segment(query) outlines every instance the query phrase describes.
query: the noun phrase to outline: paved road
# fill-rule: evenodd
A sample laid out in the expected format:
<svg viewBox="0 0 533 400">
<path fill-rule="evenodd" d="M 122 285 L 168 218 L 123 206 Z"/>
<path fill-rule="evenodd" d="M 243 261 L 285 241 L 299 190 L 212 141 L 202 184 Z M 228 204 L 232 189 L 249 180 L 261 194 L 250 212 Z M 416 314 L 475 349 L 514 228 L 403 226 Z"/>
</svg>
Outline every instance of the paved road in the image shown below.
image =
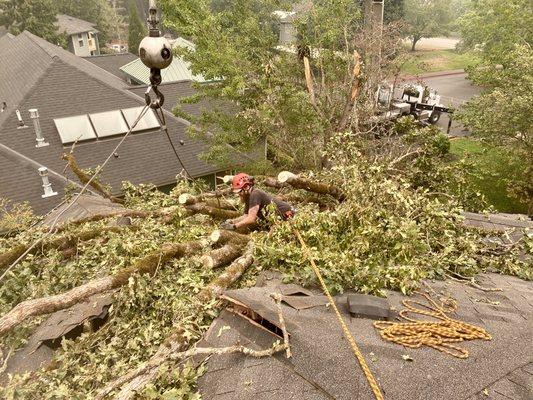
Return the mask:
<svg viewBox="0 0 533 400">
<path fill-rule="evenodd" d="M 481 92 L 481 88 L 472 84 L 466 77 L 465 73 L 460 74 L 440 75 L 427 77 L 422 79 L 428 86 L 438 90 L 443 104 L 447 106 L 452 106 L 459 109 L 465 102 Z M 463 128 L 459 123 L 453 122 L 451 132 L 450 132 L 452 136 L 464 136 L 466 133 Z M 446 130 L 450 118 L 444 114 L 438 123 L 439 126 Z M 416 80 L 417 79 L 412 79 L 408 81 Z"/>
</svg>

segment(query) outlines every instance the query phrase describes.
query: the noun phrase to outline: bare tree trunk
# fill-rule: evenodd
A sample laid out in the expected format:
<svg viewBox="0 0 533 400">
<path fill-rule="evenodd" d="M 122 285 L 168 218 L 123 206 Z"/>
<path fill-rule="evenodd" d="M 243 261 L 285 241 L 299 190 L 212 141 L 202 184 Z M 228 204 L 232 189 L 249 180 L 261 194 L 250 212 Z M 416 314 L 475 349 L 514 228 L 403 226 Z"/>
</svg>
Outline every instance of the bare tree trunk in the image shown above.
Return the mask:
<svg viewBox="0 0 533 400">
<path fill-rule="evenodd" d="M 263 181 L 263 183 L 265 186 L 274 188 L 279 189 L 290 187 L 290 185 L 286 183 L 282 183 L 277 180 L 276 178 L 270 177 L 266 177 Z"/>
<path fill-rule="evenodd" d="M 67 161 L 68 165 L 74 173 L 83 184 L 87 184 L 91 178 L 91 177 L 81 170 L 72 154 L 63 154 L 62 159 Z M 96 180 L 91 181 L 90 185 L 104 197 L 115 203 L 123 204 L 124 200 L 114 196 L 110 193 Z"/>
<path fill-rule="evenodd" d="M 150 274 L 154 272 L 158 265 L 165 263 L 171 259 L 184 257 L 198 252 L 209 244 L 204 240 L 202 240 L 180 244 L 169 244 L 165 245 L 159 250 L 151 253 L 139 260 L 130 267 L 113 275 L 97 279 L 80 286 L 74 288 L 64 293 L 52 296 L 29 300 L 20 303 L 0 319 L 0 337 L 4 336 L 28 318 L 41 315 L 47 314 L 68 308 L 79 302 L 84 300 L 93 295 L 117 288 L 127 284 L 129 278 L 134 274 Z"/>
<path fill-rule="evenodd" d="M 196 203 L 184 207 L 188 211 L 189 215 L 200 214 L 208 215 L 215 219 L 233 219 L 239 217 L 240 213 L 236 211 L 231 210 L 227 210 L 209 206 L 205 204 L 201 203 Z"/>
<path fill-rule="evenodd" d="M 189 206 L 202 203 L 210 207 L 229 210 L 237 210 L 237 205 L 219 197 L 202 195 L 196 196 L 191 195 L 186 193 L 184 193 L 179 196 L 178 201 L 181 205 Z"/>
<path fill-rule="evenodd" d="M 279 173 L 278 177 L 278 181 L 283 183 L 287 182 L 292 186 L 299 189 L 303 189 L 314 193 L 330 195 L 340 201 L 344 201 L 345 197 L 343 192 L 337 188 L 331 185 L 323 183 L 313 181 L 305 178 L 301 178 L 296 175 L 288 171 L 284 171 Z"/>
<path fill-rule="evenodd" d="M 417 36 L 413 36 L 412 43 L 411 51 L 414 52 L 415 52 L 415 47 L 417 43 L 421 38 Z"/>
</svg>

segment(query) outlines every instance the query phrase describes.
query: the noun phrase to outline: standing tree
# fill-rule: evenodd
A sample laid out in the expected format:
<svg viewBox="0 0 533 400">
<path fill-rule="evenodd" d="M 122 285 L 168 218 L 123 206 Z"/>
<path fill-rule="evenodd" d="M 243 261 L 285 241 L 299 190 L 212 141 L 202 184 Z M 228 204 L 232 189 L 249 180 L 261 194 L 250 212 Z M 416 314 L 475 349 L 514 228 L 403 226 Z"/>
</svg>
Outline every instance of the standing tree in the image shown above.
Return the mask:
<svg viewBox="0 0 533 400">
<path fill-rule="evenodd" d="M 138 54 L 138 48 L 141 41 L 146 35 L 147 29 L 141 21 L 139 17 L 135 3 L 131 0 L 130 0 L 129 9 L 129 25 L 128 42 L 129 52 L 136 54 Z"/>
<path fill-rule="evenodd" d="M 0 24 L 6 27 L 12 34 L 16 35 L 26 30 L 53 43 L 57 43 L 60 39 L 55 24 L 57 21 L 57 9 L 54 0 L 0 0 Z"/>
<path fill-rule="evenodd" d="M 529 214 L 533 214 L 533 132 L 531 122 L 531 105 L 533 101 L 533 32 L 531 28 L 533 13 L 529 0 L 511 0 L 504 2 L 497 0 L 476 0 L 460 22 L 464 47 L 479 51 L 481 58 L 481 66 L 469 69 L 469 76 L 476 84 L 483 85 L 486 89 L 481 95 L 476 97 L 465 106 L 460 116 L 465 124 L 473 129 L 474 133 L 490 144 L 506 147 L 515 171 L 512 181 L 508 181 L 508 189 L 511 195 L 527 205 Z"/>
<path fill-rule="evenodd" d="M 405 0 L 405 20 L 409 26 L 407 30 L 410 39 L 412 43 L 411 51 L 415 51 L 415 47 L 418 41 L 422 38 L 429 38 L 441 35 L 447 35 L 449 31 L 450 15 L 450 2 L 439 0 Z"/>
</svg>

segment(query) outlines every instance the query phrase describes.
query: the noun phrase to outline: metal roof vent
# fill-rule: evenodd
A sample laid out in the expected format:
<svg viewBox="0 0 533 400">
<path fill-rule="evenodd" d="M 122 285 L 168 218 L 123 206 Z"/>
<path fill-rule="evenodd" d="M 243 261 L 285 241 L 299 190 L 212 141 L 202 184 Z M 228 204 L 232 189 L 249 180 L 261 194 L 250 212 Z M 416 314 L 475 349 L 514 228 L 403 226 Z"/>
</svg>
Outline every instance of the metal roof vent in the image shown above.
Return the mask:
<svg viewBox="0 0 533 400">
<path fill-rule="evenodd" d="M 28 111 L 31 119 L 33 120 L 37 143 L 35 147 L 44 147 L 49 145 L 49 143 L 45 142 L 40 125 L 39 118 L 38 109 L 29 109 Z"/>
<path fill-rule="evenodd" d="M 44 198 L 51 197 L 57 195 L 58 193 L 53 191 L 51 184 L 49 181 L 48 174 L 48 169 L 45 167 L 40 167 L 38 170 L 40 176 L 41 176 L 43 184 L 44 192 L 44 194 L 40 197 Z"/>
<path fill-rule="evenodd" d="M 21 115 L 20 111 L 17 108 L 16 113 L 16 114 L 18 121 L 18 125 L 17 129 L 23 129 L 27 128 L 27 127 L 24 122 Z"/>
</svg>

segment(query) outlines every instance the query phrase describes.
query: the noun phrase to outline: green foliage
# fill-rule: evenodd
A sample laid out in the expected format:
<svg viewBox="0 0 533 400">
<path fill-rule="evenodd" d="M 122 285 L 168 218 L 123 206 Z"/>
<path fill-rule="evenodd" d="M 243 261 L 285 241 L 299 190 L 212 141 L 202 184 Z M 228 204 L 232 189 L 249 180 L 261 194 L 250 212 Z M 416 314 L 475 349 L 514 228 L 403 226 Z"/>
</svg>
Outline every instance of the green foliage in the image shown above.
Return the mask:
<svg viewBox="0 0 533 400">
<path fill-rule="evenodd" d="M 134 54 L 138 54 L 138 48 L 140 43 L 147 33 L 147 29 L 140 19 L 137 10 L 136 6 L 132 0 L 130 0 L 129 13 L 129 23 L 128 40 L 128 44 L 129 52 Z"/>
<path fill-rule="evenodd" d="M 56 31 L 57 14 L 58 10 L 55 0 L 0 0 L 0 24 L 6 27 L 12 34 L 17 35 L 26 30 L 51 42 L 56 44 L 61 42 L 61 38 Z"/>
<path fill-rule="evenodd" d="M 511 153 L 500 147 L 496 147 L 479 140 L 468 138 L 461 138 L 451 141 L 451 153 L 459 158 L 457 162 L 462 163 L 467 162 L 471 167 L 469 173 L 469 177 L 476 189 L 486 198 L 487 202 L 500 212 L 509 213 L 527 213 L 527 206 L 510 197 L 507 191 L 508 183 L 512 183 L 523 167 L 522 163 Z"/>
<path fill-rule="evenodd" d="M 412 51 L 415 51 L 416 43 L 422 38 L 429 38 L 441 35 L 447 35 L 449 31 L 449 26 L 451 14 L 450 3 L 445 1 L 435 0 L 405 0 L 405 20 L 409 26 L 407 30 L 408 36 L 411 40 L 412 44 Z"/>
<path fill-rule="evenodd" d="M 533 101 L 533 51 L 531 47 L 533 36 L 531 25 L 533 18 L 533 10 L 528 0 L 515 0 L 504 3 L 492 0 L 473 1 L 470 10 L 461 21 L 464 46 L 478 51 L 482 60 L 481 67 L 469 69 L 469 76 L 475 83 L 486 86 L 485 92 L 470 101 L 463 109 L 459 115 L 464 124 L 472 129 L 475 135 L 481 137 L 491 144 L 503 147 L 516 158 L 513 164 L 521 166 L 509 184 L 508 191 L 520 202 L 527 204 L 529 214 L 533 213 L 533 132 L 531 126 L 531 105 Z"/>
<path fill-rule="evenodd" d="M 386 24 L 401 20 L 405 17 L 405 0 L 389 0 L 385 1 L 384 12 L 384 23 Z"/>
<path fill-rule="evenodd" d="M 28 203 L 14 203 L 7 199 L 0 197 L 0 232 L 18 231 L 29 228 L 37 219 Z"/>
</svg>

